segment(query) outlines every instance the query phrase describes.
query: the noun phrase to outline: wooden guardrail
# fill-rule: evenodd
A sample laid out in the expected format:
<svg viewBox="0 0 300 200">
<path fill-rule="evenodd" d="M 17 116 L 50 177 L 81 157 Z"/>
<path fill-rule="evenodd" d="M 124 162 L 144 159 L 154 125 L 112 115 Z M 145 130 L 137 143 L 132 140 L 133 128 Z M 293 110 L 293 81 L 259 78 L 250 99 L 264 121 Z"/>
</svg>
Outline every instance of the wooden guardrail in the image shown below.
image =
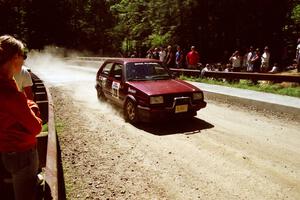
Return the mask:
<svg viewBox="0 0 300 200">
<path fill-rule="evenodd" d="M 44 167 L 45 171 L 45 185 L 44 192 L 41 199 L 50 199 L 57 200 L 62 199 L 59 191 L 60 185 L 58 174 L 58 148 L 56 132 L 55 126 L 54 111 L 52 98 L 50 93 L 48 89 L 35 73 L 31 73 L 32 78 L 34 85 L 33 84 L 34 100 L 39 106 L 43 123 L 45 124 L 47 123 L 48 130 L 46 135 L 44 134 L 40 137 L 38 137 L 38 149 L 39 153 L 40 167 Z M 46 142 L 44 141 L 46 137 Z"/>
<path fill-rule="evenodd" d="M 59 200 L 60 198 L 59 191 L 60 185 L 59 187 L 58 166 L 58 151 L 57 138 L 55 126 L 54 113 L 53 103 L 52 98 L 48 89 L 49 88 L 46 88 L 48 99 L 48 106 L 49 110 L 48 117 L 48 135 L 47 156 L 46 163 L 45 176 L 45 180 L 49 187 L 49 191 L 47 192 L 46 190 L 46 195 L 48 195 L 54 200 Z"/>
<path fill-rule="evenodd" d="M 284 75 L 280 74 L 260 73 L 239 72 L 232 72 L 212 71 L 207 71 L 202 74 L 200 70 L 182 69 L 174 68 L 170 68 L 170 71 L 178 75 L 183 74 L 187 75 L 191 75 L 200 77 L 201 76 L 205 77 L 218 78 L 223 78 L 229 80 L 239 79 L 254 80 L 266 80 L 276 82 L 291 82 L 300 83 L 300 75 Z"/>
</svg>

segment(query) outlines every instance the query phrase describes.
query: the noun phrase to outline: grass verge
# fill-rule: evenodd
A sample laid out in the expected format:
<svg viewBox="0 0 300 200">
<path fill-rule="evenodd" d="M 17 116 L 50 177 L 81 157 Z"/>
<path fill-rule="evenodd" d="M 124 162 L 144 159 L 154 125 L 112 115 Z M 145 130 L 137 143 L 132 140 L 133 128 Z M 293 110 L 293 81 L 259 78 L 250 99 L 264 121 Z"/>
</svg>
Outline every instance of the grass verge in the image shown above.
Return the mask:
<svg viewBox="0 0 300 200">
<path fill-rule="evenodd" d="M 56 120 L 55 126 L 57 133 L 59 133 L 63 131 L 64 129 L 64 125 L 60 120 Z"/>
<path fill-rule="evenodd" d="M 48 123 L 47 123 L 43 125 L 42 128 L 42 132 L 47 132 L 48 130 Z"/>
<path fill-rule="evenodd" d="M 272 83 L 269 81 L 259 81 L 258 84 L 253 84 L 251 81 L 247 80 L 241 80 L 238 82 L 231 82 L 225 81 L 222 79 L 219 80 L 213 79 L 202 78 L 196 77 L 180 76 L 180 79 L 185 80 L 210 84 L 225 86 L 243 89 L 245 89 L 257 91 L 270 93 L 289 96 L 296 97 L 300 98 L 300 85 L 295 83 L 285 83 L 287 82 L 279 83 Z"/>
</svg>

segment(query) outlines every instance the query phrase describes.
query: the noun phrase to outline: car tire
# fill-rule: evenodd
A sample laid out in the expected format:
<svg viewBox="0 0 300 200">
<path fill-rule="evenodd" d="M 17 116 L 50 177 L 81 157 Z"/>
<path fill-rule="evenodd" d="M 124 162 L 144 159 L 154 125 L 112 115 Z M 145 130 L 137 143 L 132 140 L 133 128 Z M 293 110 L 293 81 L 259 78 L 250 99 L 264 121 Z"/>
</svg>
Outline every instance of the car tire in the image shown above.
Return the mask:
<svg viewBox="0 0 300 200">
<path fill-rule="evenodd" d="M 106 100 L 106 98 L 103 92 L 101 87 L 97 86 L 96 85 L 97 95 L 98 99 L 104 101 Z"/>
<path fill-rule="evenodd" d="M 125 120 L 133 124 L 138 122 L 138 116 L 136 103 L 133 100 L 129 99 L 128 99 L 125 104 L 124 108 Z"/>
</svg>

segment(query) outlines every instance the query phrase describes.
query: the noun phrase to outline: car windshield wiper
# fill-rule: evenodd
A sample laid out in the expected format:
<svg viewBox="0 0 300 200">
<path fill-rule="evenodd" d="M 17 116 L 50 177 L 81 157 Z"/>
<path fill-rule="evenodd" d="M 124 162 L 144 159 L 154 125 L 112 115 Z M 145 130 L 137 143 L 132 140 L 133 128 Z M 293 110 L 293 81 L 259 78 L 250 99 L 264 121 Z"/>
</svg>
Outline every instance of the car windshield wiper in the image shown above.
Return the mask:
<svg viewBox="0 0 300 200">
<path fill-rule="evenodd" d="M 141 81 L 150 80 L 146 78 L 145 78 L 131 77 L 133 78 L 129 78 L 126 80 L 131 81 Z"/>
<path fill-rule="evenodd" d="M 155 75 L 151 76 L 151 79 L 157 80 L 164 79 L 168 79 L 171 77 L 167 74 L 162 74 L 160 75 Z"/>
</svg>

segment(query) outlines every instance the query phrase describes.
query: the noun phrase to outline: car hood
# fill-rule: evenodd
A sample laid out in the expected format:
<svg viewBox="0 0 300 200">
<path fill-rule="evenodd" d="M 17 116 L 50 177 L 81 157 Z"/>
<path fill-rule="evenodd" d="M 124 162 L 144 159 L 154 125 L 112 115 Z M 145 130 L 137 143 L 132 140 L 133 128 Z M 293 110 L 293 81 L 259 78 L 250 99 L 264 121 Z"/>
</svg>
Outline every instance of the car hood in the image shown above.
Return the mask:
<svg viewBox="0 0 300 200">
<path fill-rule="evenodd" d="M 172 94 L 170 93 L 184 93 L 188 92 L 201 91 L 198 88 L 188 83 L 181 80 L 171 79 L 169 80 L 165 80 L 145 81 L 132 81 L 128 82 L 128 85 L 141 91 L 149 95 Z"/>
</svg>

